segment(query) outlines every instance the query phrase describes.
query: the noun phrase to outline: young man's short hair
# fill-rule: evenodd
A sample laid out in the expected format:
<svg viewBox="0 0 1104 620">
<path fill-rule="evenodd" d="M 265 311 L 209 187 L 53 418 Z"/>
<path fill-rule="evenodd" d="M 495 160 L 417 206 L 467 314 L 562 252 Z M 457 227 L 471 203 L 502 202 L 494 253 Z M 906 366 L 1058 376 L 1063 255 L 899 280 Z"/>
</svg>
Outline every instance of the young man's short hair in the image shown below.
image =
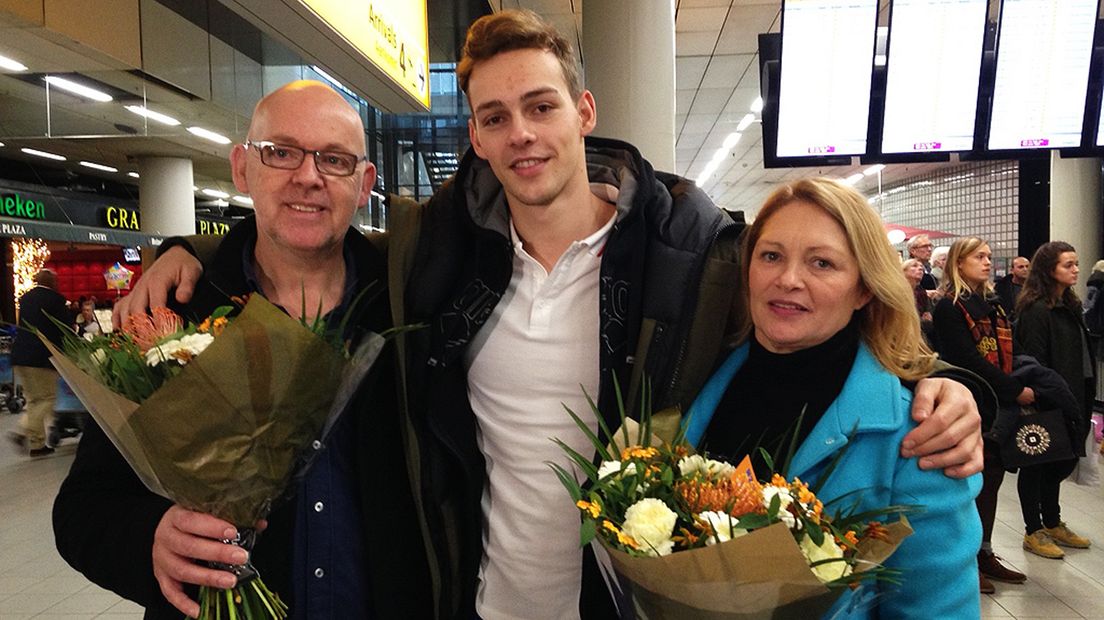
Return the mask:
<svg viewBox="0 0 1104 620">
<path fill-rule="evenodd" d="M 535 49 L 549 51 L 558 59 L 571 97 L 576 100 L 583 92 L 582 80 L 573 47 L 554 27 L 532 11 L 521 9 L 511 9 L 484 16 L 473 22 L 469 28 L 456 72 L 461 89 L 467 95 L 472 71 L 477 63 L 487 60 L 503 52 L 524 49 Z"/>
</svg>

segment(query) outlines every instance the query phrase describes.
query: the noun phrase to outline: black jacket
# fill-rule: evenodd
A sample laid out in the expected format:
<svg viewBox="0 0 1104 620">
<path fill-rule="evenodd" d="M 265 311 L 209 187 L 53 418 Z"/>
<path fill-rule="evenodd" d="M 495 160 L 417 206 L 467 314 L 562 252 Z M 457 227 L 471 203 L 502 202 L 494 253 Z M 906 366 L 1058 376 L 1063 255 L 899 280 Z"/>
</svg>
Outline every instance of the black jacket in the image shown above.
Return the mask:
<svg viewBox="0 0 1104 620">
<path fill-rule="evenodd" d="M 462 354 L 501 298 L 512 276 L 512 249 L 509 238 L 508 213 L 502 188 L 487 163 L 469 151 L 462 161 L 455 180 L 438 191 L 425 207 L 405 300 L 406 322 L 424 322 L 430 327 L 407 335 L 410 354 L 406 367 L 410 413 L 422 436 L 424 504 L 443 579 L 445 607 L 460 617 L 471 618 L 482 546 L 480 502 L 484 480 L 484 461 L 476 442 L 476 421 L 469 404 Z M 724 316 L 731 308 L 735 281 L 735 240 L 740 227 L 728 220 L 700 189 L 684 179 L 653 170 L 633 146 L 618 141 L 590 138 L 586 140 L 589 180 L 618 186 L 617 219 L 604 250 L 600 275 L 600 386 L 597 403 L 612 427 L 618 427 L 613 378 L 616 374 L 622 388 L 633 384 L 633 370 L 651 380 L 655 408 L 688 403 L 708 376 L 723 344 Z M 596 598 L 609 600 L 600 577 L 584 577 L 584 600 L 593 586 Z M 706 324 L 717 333 L 697 346 L 688 345 Z M 705 297 L 711 298 L 708 323 L 699 314 Z"/>
<path fill-rule="evenodd" d="M 1075 312 L 1062 304 L 1049 309 L 1041 299 L 1022 309 L 1017 319 L 1014 335 L 1020 353 L 1034 357 L 1041 364 L 1056 371 L 1064 380 L 1077 400 L 1081 416 L 1077 423 L 1078 433 L 1071 438 L 1074 445 L 1084 444 L 1089 427 L 1095 391 L 1095 362 L 1092 347 L 1087 346 L 1088 338 L 1080 312 Z M 1085 376 L 1084 351 L 1088 351 L 1090 376 Z"/>
<path fill-rule="evenodd" d="M 1013 275 L 1010 273 L 1002 277 L 995 285 L 995 290 L 1002 306 L 1009 317 L 1015 317 L 1015 312 L 1016 299 L 1022 288 L 1022 284 L 1017 284 L 1013 282 Z"/>
<path fill-rule="evenodd" d="M 964 315 L 948 294 L 937 303 L 933 312 L 933 320 L 935 339 L 935 347 L 942 359 L 950 363 L 973 372 L 983 378 L 994 391 L 1001 406 L 1014 405 L 1024 386 L 1019 381 L 988 361 L 978 353 L 974 339 L 969 329 Z M 998 298 L 982 299 L 973 294 L 961 300 L 974 321 L 996 321 L 999 302 Z"/>
<path fill-rule="evenodd" d="M 54 289 L 36 285 L 20 298 L 20 327 L 12 344 L 11 365 L 47 368 L 53 368 L 49 361 L 50 355 L 44 344 L 32 330 L 36 329 L 44 334 L 51 343 L 60 347 L 62 343 L 62 335 L 60 329 L 50 318 L 51 317 L 66 326 L 71 322 L 71 314 L 66 306 L 66 298 Z"/>
<path fill-rule="evenodd" d="M 148 608 L 145 617 L 179 619 L 182 615 L 165 600 L 153 575 L 151 553 L 153 534 L 170 501 L 148 491 L 96 425 L 89 425 L 78 449 L 77 456 L 55 502 L 53 515 L 56 544 L 63 558 L 92 581 Z M 348 408 L 359 444 L 365 447 L 356 454 L 368 563 L 370 598 L 378 618 L 430 617 L 431 612 L 430 588 L 421 538 L 405 468 L 395 400 L 393 361 L 386 350 Z M 250 292 L 242 267 L 243 250 L 257 237 L 252 217 L 233 227 L 221 244 L 188 306 L 177 310 L 190 320 L 202 319 L 216 307 L 231 303 L 229 297 Z M 294 608 L 291 568 L 295 501 L 284 501 L 268 517 L 269 526 L 259 538 L 251 557 L 267 585 Z M 351 229 L 345 237 L 355 256 L 359 285 L 387 281 L 383 256 L 361 235 Z M 364 329 L 380 332 L 391 325 L 385 293 L 368 302 L 361 301 L 354 324 Z"/>
</svg>

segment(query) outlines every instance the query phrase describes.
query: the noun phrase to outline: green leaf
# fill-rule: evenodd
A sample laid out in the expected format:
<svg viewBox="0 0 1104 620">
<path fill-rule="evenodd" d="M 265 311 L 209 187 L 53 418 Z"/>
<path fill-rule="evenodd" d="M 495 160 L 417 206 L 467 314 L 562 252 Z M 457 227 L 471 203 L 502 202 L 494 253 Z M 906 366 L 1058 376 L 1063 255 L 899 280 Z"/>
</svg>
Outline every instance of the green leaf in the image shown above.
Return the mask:
<svg viewBox="0 0 1104 620">
<path fill-rule="evenodd" d="M 587 518 L 588 519 L 583 520 L 580 529 L 580 542 L 581 546 L 585 546 L 591 542 L 597 534 L 597 524 L 595 520 Z"/>
<path fill-rule="evenodd" d="M 607 461 L 618 460 L 611 456 L 603 441 L 600 440 L 590 428 L 572 409 L 565 404 L 561 404 L 574 421 L 579 429 L 584 433 L 602 459 Z M 562 442 L 557 439 L 555 441 L 565 449 L 570 449 Z M 598 416 L 599 424 L 602 425 L 601 420 L 601 416 Z M 584 459 L 589 463 L 592 459 Z M 592 402 L 588 395 L 587 397 L 588 401 Z"/>
<path fill-rule="evenodd" d="M 573 501 L 578 502 L 582 497 L 582 490 L 572 474 L 558 464 L 550 462 L 546 462 L 553 470 L 563 486 L 565 487 L 571 496 Z"/>
</svg>

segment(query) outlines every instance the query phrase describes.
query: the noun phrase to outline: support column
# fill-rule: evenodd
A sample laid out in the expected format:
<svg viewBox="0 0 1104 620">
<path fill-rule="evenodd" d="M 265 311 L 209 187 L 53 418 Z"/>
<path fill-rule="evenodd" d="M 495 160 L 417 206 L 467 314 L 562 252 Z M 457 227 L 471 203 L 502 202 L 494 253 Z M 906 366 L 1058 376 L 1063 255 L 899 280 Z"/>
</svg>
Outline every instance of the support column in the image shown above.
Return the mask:
<svg viewBox="0 0 1104 620">
<path fill-rule="evenodd" d="M 594 94 L 597 104 L 597 125 L 594 135 L 625 140 L 635 145 L 657 170 L 675 171 L 675 20 L 673 0 L 604 0 L 583 2 L 583 29 L 582 52 L 586 85 Z"/>
<path fill-rule="evenodd" d="M 184 158 L 151 156 L 138 158 L 139 176 L 140 223 L 142 232 L 163 236 L 186 235 L 195 234 L 195 207 L 193 171 L 192 160 Z"/>
<path fill-rule="evenodd" d="M 1094 158 L 1075 158 L 1061 159 L 1055 151 L 1051 157 L 1050 208 L 1050 240 L 1060 240 L 1068 242 L 1076 248 L 1081 266 L 1081 275 L 1075 290 L 1083 300 L 1085 295 L 1085 284 L 1094 263 L 1102 257 L 1104 249 L 1102 239 L 1103 206 L 1101 188 L 1101 160 Z"/>
</svg>

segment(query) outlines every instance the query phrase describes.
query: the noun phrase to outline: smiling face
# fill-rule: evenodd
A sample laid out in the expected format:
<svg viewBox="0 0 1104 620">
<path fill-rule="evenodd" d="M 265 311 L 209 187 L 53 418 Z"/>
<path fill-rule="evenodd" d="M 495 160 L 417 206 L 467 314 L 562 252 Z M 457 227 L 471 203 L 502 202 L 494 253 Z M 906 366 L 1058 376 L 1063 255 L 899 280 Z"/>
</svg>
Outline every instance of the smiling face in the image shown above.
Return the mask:
<svg viewBox="0 0 1104 620">
<path fill-rule="evenodd" d="M 511 207 L 550 205 L 573 184 L 587 185 L 584 139 L 593 129 L 596 121 L 594 100 L 587 90 L 576 101 L 571 96 L 559 62 L 551 52 L 535 49 L 520 49 L 500 53 L 475 65 L 470 76 L 468 95 L 473 114 L 468 127 L 474 151 L 488 162 L 504 188 Z"/>
<path fill-rule="evenodd" d="M 1059 287 L 1060 293 L 1076 284 L 1079 272 L 1079 262 L 1077 253 L 1072 251 L 1069 251 L 1061 253 L 1058 257 L 1057 263 L 1052 274 L 1054 279 Z"/>
<path fill-rule="evenodd" d="M 257 249 L 259 253 L 280 251 L 304 254 L 339 251 L 356 209 L 366 204 L 375 181 L 375 167 L 369 162 L 360 162 L 351 176 L 339 177 L 320 174 L 309 152 L 301 166 L 293 170 L 279 169 L 263 165 L 257 149 L 236 145 L 231 153 L 231 167 L 236 187 L 253 199 L 258 231 Z M 295 82 L 269 95 L 257 106 L 248 136 L 253 141 L 265 141 L 311 150 L 328 150 L 363 155 L 365 150 L 364 131 L 357 113 L 333 90 L 317 82 Z"/>
<path fill-rule="evenodd" d="M 989 279 L 991 270 L 991 251 L 988 244 L 982 244 L 967 255 L 960 258 L 957 265 L 960 276 L 970 288 L 976 291 L 981 289 Z"/>
<path fill-rule="evenodd" d="M 748 275 L 750 311 L 757 341 L 768 350 L 777 353 L 788 353 L 809 348 L 826 341 L 848 324 L 854 311 L 863 307 L 872 297 L 861 284 L 859 268 L 841 225 L 819 206 L 798 200 L 778 209 L 764 225 L 752 252 Z"/>
</svg>

